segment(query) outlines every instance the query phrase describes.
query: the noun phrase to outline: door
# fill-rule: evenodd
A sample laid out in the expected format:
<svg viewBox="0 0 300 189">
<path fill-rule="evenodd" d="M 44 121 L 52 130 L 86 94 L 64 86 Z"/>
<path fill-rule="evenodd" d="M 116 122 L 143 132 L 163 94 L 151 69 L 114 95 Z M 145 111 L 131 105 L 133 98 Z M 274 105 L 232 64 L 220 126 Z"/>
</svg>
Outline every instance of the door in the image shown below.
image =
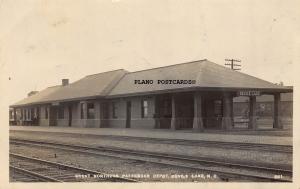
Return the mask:
<svg viewBox="0 0 300 189">
<path fill-rule="evenodd" d="M 71 127 L 72 125 L 72 107 L 70 104 L 68 107 L 69 116 L 67 117 L 69 118 L 68 122 L 68 126 Z"/>
<path fill-rule="evenodd" d="M 36 110 L 36 125 L 38 126 L 40 123 L 40 107 L 37 107 Z"/>
<path fill-rule="evenodd" d="M 212 98 L 210 99 L 206 99 L 205 102 L 204 114 L 205 124 L 205 128 L 210 129 L 221 129 L 222 125 L 223 109 L 223 103 L 222 99 L 218 98 Z"/>
<path fill-rule="evenodd" d="M 49 125 L 52 126 L 57 126 L 57 107 L 55 106 L 51 106 L 49 109 Z"/>
<path fill-rule="evenodd" d="M 170 129 L 171 125 L 172 112 L 172 108 L 171 97 L 168 95 L 164 96 L 163 96 L 160 102 L 160 115 L 160 128 L 165 129 Z"/>
<path fill-rule="evenodd" d="M 99 109 L 100 107 L 100 127 L 109 127 L 109 121 L 108 123 L 109 118 L 109 114 L 108 107 L 109 107 L 107 103 L 105 102 L 103 103 L 101 103 Z"/>
<path fill-rule="evenodd" d="M 131 101 L 127 101 L 126 106 L 126 113 L 127 111 L 126 116 L 126 128 L 130 128 L 131 122 Z"/>
<path fill-rule="evenodd" d="M 217 129 L 221 129 L 222 128 L 222 124 L 223 110 L 223 100 L 221 99 L 216 99 L 213 101 L 214 109 L 215 122 L 215 126 Z"/>
<path fill-rule="evenodd" d="M 194 97 L 192 93 L 188 93 L 184 94 L 185 93 L 178 95 L 178 98 L 176 106 L 176 118 L 177 124 L 178 129 L 192 129 L 193 127 L 194 109 Z"/>
</svg>

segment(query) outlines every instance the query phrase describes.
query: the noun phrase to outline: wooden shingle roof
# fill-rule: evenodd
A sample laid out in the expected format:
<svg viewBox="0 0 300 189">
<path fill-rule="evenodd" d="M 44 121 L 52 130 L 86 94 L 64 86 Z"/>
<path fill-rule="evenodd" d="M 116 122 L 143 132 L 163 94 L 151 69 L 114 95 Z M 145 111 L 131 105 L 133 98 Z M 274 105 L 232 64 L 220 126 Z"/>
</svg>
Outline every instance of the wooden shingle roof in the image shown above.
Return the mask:
<svg viewBox="0 0 300 189">
<path fill-rule="evenodd" d="M 77 100 L 96 97 L 105 97 L 108 93 L 115 85 L 124 75 L 127 71 L 121 69 L 119 70 L 111 71 L 87 76 L 75 82 L 65 86 L 50 87 L 36 94 L 26 98 L 12 105 L 12 107 L 15 106 L 27 105 L 52 102 L 61 101 L 68 101 Z"/>
<path fill-rule="evenodd" d="M 87 76 L 77 81 L 66 86 L 60 86 L 50 87 L 36 94 L 26 98 L 12 105 L 11 107 L 65 101 L 70 101 L 96 98 L 110 98 L 143 94 L 150 94 L 160 92 L 168 92 L 186 90 L 232 90 L 249 89 L 270 90 L 280 92 L 292 92 L 291 88 L 273 84 L 269 82 L 243 73 L 235 71 L 207 60 L 196 61 L 157 68 L 133 72 L 128 72 L 122 69 L 113 71 L 96 74 Z M 158 84 L 156 80 L 194 80 L 195 84 Z M 153 84 L 135 84 L 135 80 L 153 80 Z"/>
<path fill-rule="evenodd" d="M 14 107 L 15 106 L 19 106 L 33 104 L 38 102 L 42 102 L 46 99 L 48 99 L 51 95 L 52 94 L 59 90 L 62 86 L 58 85 L 60 86 L 55 86 L 49 87 L 37 93 L 22 100 L 10 106 Z"/>
<path fill-rule="evenodd" d="M 222 90 L 231 89 L 259 89 L 284 91 L 288 91 L 289 89 L 255 77 L 242 73 L 214 63 L 207 60 L 198 61 L 180 64 L 164 67 L 128 73 L 124 77 L 112 90 L 109 94 L 110 97 L 117 96 L 122 96 L 134 94 L 140 94 L 161 91 L 171 91 L 193 89 L 204 89 L 208 90 L 213 89 L 218 89 Z M 195 80 L 196 84 L 169 84 L 165 85 L 161 84 L 157 84 L 156 80 Z M 135 84 L 134 80 L 154 80 L 153 84 Z"/>
</svg>

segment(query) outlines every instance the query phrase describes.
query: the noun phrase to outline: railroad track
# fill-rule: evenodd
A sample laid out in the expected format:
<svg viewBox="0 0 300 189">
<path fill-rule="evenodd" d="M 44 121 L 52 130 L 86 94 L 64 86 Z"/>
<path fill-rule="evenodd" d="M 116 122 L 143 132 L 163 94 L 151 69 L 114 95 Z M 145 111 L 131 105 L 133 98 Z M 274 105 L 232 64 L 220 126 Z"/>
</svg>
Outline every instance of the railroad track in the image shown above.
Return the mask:
<svg viewBox="0 0 300 189">
<path fill-rule="evenodd" d="M 54 181 L 53 179 L 39 174 L 33 173 L 35 172 L 30 171 L 20 168 L 11 165 L 9 166 L 10 182 L 50 182 Z"/>
<path fill-rule="evenodd" d="M 264 144 L 251 143 L 229 142 L 217 141 L 195 140 L 173 139 L 154 138 L 144 137 L 128 136 L 106 135 L 102 135 L 84 134 L 85 136 L 89 135 L 96 138 L 110 140 L 127 141 L 147 143 L 166 144 L 184 145 L 187 146 L 196 146 L 207 147 L 218 148 L 225 149 L 223 148 L 229 149 L 250 150 L 271 152 L 288 153 L 293 153 L 293 146 L 291 145 L 286 145 Z M 70 134 L 70 135 L 75 136 L 79 136 L 79 137 L 83 134 L 73 133 L 72 134 L 68 133 L 63 133 L 66 134 Z M 24 132 L 29 132 L 27 131 L 21 131 Z"/>
<path fill-rule="evenodd" d="M 44 147 L 73 152 L 80 153 L 88 154 L 90 155 L 107 156 L 116 158 L 129 159 L 148 162 L 158 164 L 177 167 L 181 167 L 195 170 L 216 173 L 224 180 L 239 180 L 239 178 L 256 181 L 288 182 L 292 182 L 292 169 L 260 166 L 242 163 L 236 163 L 228 162 L 217 160 L 213 160 L 209 158 L 205 157 L 196 157 L 184 156 L 175 154 L 153 153 L 155 152 L 138 151 L 134 150 L 100 146 L 96 147 L 68 144 L 66 143 L 49 142 L 28 140 L 12 139 L 10 141 L 11 144 L 28 145 Z"/>
<path fill-rule="evenodd" d="M 92 182 L 137 182 L 136 180 L 128 178 L 117 177 L 112 175 L 108 175 L 100 172 L 64 164 L 40 159 L 22 155 L 20 154 L 10 153 L 10 169 L 13 174 L 13 180 L 31 182 Z"/>
<path fill-rule="evenodd" d="M 123 141 L 130 141 L 148 143 L 169 144 L 183 145 L 192 146 L 201 146 L 205 147 L 224 148 L 232 149 L 249 150 L 264 151 L 273 152 L 292 153 L 293 151 L 293 147 L 289 145 L 285 145 L 263 144 L 246 143 L 230 142 L 211 141 L 199 140 L 194 140 L 172 139 L 166 139 L 159 138 L 137 137 L 125 136 L 105 135 L 101 135 L 100 138 L 103 139 L 111 139 Z"/>
</svg>

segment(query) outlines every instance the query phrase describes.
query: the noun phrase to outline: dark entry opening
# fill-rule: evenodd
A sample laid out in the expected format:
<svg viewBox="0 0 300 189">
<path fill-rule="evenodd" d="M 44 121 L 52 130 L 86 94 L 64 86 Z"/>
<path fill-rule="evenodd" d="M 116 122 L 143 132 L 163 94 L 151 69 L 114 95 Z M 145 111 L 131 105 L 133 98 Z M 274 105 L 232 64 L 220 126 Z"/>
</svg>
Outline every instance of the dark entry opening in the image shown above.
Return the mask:
<svg viewBox="0 0 300 189">
<path fill-rule="evenodd" d="M 100 104 L 100 123 L 101 121 L 100 126 L 101 128 L 105 127 L 109 127 L 109 123 L 108 120 L 109 118 L 108 103 L 104 102 Z"/>
<path fill-rule="evenodd" d="M 38 106 L 36 109 L 36 115 L 35 119 L 36 117 L 35 121 L 35 125 L 37 125 L 37 127 L 40 123 L 39 124 L 40 116 L 40 109 Z"/>
<path fill-rule="evenodd" d="M 184 93 L 186 94 L 178 94 L 177 98 L 176 99 L 176 115 L 177 121 L 176 125 L 178 129 L 192 129 L 193 127 L 194 108 L 194 98 L 193 94 L 189 93 Z"/>
<path fill-rule="evenodd" d="M 171 125 L 172 111 L 172 99 L 170 95 L 166 94 L 164 95 L 162 95 L 157 98 L 158 112 L 160 124 L 160 127 L 158 128 L 165 129 L 170 129 Z"/>
<path fill-rule="evenodd" d="M 204 128 L 207 129 L 221 129 L 222 127 L 223 108 L 223 101 L 221 97 L 211 96 L 213 97 L 206 97 L 203 104 L 203 109 L 202 107 L 203 112 Z"/>
<path fill-rule="evenodd" d="M 131 101 L 127 101 L 126 106 L 126 110 L 127 108 L 126 113 L 127 111 L 126 118 L 126 128 L 130 128 L 131 122 Z"/>
<path fill-rule="evenodd" d="M 67 117 L 69 118 L 68 122 L 68 126 L 71 127 L 72 125 L 72 107 L 70 104 L 68 107 L 69 116 Z"/>
<path fill-rule="evenodd" d="M 51 106 L 49 109 L 49 125 L 52 126 L 57 126 L 57 118 L 58 110 L 57 106 Z"/>
</svg>

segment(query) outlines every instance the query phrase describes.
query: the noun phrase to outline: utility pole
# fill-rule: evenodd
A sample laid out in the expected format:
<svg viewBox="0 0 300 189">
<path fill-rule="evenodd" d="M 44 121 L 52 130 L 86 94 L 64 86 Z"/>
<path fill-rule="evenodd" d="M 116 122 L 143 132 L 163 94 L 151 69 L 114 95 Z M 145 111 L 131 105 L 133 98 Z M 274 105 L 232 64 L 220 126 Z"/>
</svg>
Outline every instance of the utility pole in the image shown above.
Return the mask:
<svg viewBox="0 0 300 189">
<path fill-rule="evenodd" d="M 231 63 L 225 63 L 226 66 L 230 66 L 232 70 L 241 70 L 241 68 L 234 68 L 237 67 L 241 67 L 241 65 L 240 64 L 236 64 L 233 62 L 241 62 L 241 60 L 231 59 L 225 59 L 225 61 L 229 61 Z"/>
</svg>

